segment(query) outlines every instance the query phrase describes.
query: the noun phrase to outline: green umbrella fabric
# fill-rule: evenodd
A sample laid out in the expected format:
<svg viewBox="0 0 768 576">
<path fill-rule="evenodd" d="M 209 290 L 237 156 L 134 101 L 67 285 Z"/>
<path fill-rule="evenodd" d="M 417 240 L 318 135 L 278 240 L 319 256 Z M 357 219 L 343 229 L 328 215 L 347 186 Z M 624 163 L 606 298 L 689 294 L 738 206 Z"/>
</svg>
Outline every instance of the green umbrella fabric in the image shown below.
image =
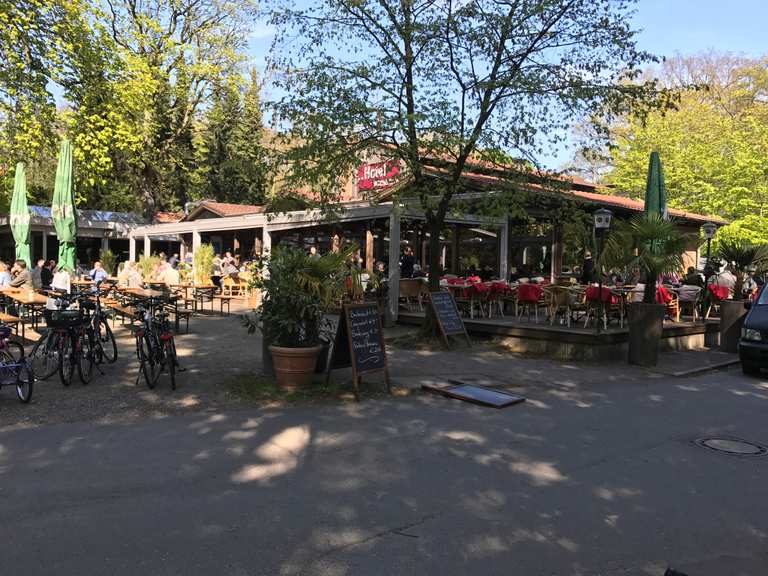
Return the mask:
<svg viewBox="0 0 768 576">
<path fill-rule="evenodd" d="M 15 243 L 15 254 L 17 260 L 24 260 L 29 268 L 31 263 L 30 242 L 30 214 L 27 203 L 27 195 L 25 165 L 20 162 L 16 165 L 14 191 L 10 208 L 10 224 Z"/>
<path fill-rule="evenodd" d="M 657 151 L 653 151 L 650 157 L 646 187 L 645 198 L 645 214 L 649 216 L 654 214 L 659 215 L 664 219 L 668 218 L 667 204 L 663 170 L 659 154 Z"/>
<path fill-rule="evenodd" d="M 61 142 L 51 211 L 55 228 L 58 237 L 59 245 L 58 266 L 71 272 L 75 271 L 77 224 L 72 177 L 72 149 L 70 141 L 65 139 Z"/>
</svg>

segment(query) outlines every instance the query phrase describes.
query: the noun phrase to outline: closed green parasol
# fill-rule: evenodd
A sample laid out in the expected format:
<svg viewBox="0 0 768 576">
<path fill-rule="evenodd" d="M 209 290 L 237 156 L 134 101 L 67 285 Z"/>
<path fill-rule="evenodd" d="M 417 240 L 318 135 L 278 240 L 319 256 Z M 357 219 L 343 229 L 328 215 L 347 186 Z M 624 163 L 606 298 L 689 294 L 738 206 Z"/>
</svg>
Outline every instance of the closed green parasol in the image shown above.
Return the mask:
<svg viewBox="0 0 768 576">
<path fill-rule="evenodd" d="M 16 165 L 14 191 L 10 208 L 10 224 L 15 243 L 15 254 L 17 260 L 24 260 L 29 268 L 31 263 L 30 248 L 30 214 L 27 203 L 27 195 L 25 165 L 20 162 Z"/>
<path fill-rule="evenodd" d="M 666 191 L 663 170 L 659 154 L 657 151 L 653 151 L 650 157 L 645 196 L 645 205 L 644 209 L 646 216 L 657 215 L 664 219 L 668 218 Z"/>
<path fill-rule="evenodd" d="M 58 267 L 73 272 L 75 271 L 77 225 L 72 178 L 72 150 L 70 141 L 65 139 L 61 142 L 51 212 L 59 243 Z"/>
</svg>

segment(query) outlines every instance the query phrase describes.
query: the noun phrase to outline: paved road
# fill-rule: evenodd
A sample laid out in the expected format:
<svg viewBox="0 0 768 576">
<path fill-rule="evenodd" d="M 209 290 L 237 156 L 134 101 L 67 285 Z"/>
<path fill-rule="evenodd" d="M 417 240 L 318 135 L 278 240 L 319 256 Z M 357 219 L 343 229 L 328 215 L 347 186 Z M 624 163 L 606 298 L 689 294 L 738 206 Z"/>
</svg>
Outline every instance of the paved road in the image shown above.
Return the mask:
<svg viewBox="0 0 768 576">
<path fill-rule="evenodd" d="M 346 404 L 194 414 L 142 420 L 130 425 L 60 424 L 0 433 L 0 574 L 115 575 L 467 575 L 661 575 L 669 562 L 693 576 L 759 576 L 768 573 L 768 458 L 736 458 L 699 448 L 690 441 L 704 435 L 726 434 L 768 443 L 768 383 L 729 371 L 692 379 L 610 382 L 608 377 L 590 386 L 542 373 L 539 384 L 525 384 L 530 402 L 498 412 L 440 398 L 420 396 Z"/>
</svg>

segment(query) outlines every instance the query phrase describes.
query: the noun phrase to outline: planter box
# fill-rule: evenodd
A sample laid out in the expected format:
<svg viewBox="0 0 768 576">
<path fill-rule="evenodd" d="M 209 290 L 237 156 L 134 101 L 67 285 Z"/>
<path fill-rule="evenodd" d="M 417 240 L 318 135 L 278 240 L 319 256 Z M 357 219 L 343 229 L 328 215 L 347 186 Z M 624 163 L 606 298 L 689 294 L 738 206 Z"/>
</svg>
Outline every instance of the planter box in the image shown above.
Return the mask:
<svg viewBox="0 0 768 576">
<path fill-rule="evenodd" d="M 744 301 L 738 300 L 725 300 L 720 303 L 720 347 L 723 352 L 736 353 L 741 334 L 741 331 L 747 310 L 744 305 Z"/>
<path fill-rule="evenodd" d="M 655 366 L 658 361 L 659 348 L 662 334 L 665 311 L 665 305 L 661 304 L 631 303 L 629 307 L 629 335 L 628 358 L 629 363 L 644 366 Z"/>
</svg>

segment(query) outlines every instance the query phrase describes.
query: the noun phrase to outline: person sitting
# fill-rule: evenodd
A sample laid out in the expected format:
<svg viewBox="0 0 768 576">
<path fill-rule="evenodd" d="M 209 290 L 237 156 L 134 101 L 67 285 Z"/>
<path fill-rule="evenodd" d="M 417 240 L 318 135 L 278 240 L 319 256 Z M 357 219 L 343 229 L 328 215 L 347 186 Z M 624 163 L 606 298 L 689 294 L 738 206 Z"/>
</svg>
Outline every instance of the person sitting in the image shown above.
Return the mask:
<svg viewBox="0 0 768 576">
<path fill-rule="evenodd" d="M 93 269 L 91 269 L 88 275 L 95 283 L 103 282 L 108 276 L 106 270 L 104 270 L 100 261 L 95 261 Z"/>
<path fill-rule="evenodd" d="M 704 287 L 704 280 L 701 274 L 693 267 L 691 266 L 687 268 L 687 272 L 683 279 L 683 284 L 690 286 L 695 286 Z"/>
<path fill-rule="evenodd" d="M 36 263 L 35 267 L 31 271 L 31 275 L 33 284 L 36 290 L 42 288 L 43 284 L 42 279 L 42 271 L 44 268 L 45 260 L 39 259 Z"/>
<path fill-rule="evenodd" d="M 41 286 L 44 288 L 49 288 L 53 278 L 53 269 L 54 267 L 49 264 L 51 263 L 44 260 L 39 260 L 38 264 L 42 263 L 40 272 L 41 280 Z"/>
<path fill-rule="evenodd" d="M 161 267 L 160 271 L 157 277 L 158 281 L 165 283 L 168 286 L 176 285 L 180 284 L 180 277 L 179 272 L 168 263 L 164 263 Z"/>
<path fill-rule="evenodd" d="M 732 297 L 733 293 L 734 287 L 736 283 L 736 277 L 728 267 L 725 270 L 718 274 L 714 276 L 713 283 L 719 286 L 723 286 L 728 288 L 729 292 Z"/>
<path fill-rule="evenodd" d="M 11 270 L 12 275 L 14 275 L 10 285 L 12 287 L 30 290 L 34 290 L 34 287 L 31 274 L 27 267 L 26 261 L 18 259 L 20 260 L 16 260 Z"/>
<path fill-rule="evenodd" d="M 53 274 L 50 286 L 51 290 L 58 290 L 67 293 L 71 293 L 71 275 L 67 269 L 60 268 Z"/>
<path fill-rule="evenodd" d="M 8 270 L 8 265 L 0 261 L 0 287 L 9 286 L 12 280 L 12 276 Z"/>
</svg>

